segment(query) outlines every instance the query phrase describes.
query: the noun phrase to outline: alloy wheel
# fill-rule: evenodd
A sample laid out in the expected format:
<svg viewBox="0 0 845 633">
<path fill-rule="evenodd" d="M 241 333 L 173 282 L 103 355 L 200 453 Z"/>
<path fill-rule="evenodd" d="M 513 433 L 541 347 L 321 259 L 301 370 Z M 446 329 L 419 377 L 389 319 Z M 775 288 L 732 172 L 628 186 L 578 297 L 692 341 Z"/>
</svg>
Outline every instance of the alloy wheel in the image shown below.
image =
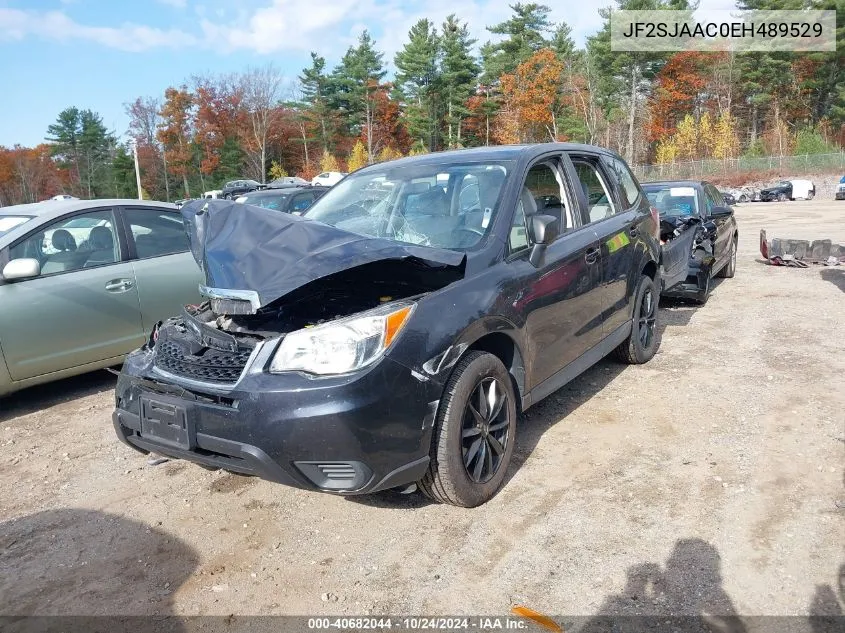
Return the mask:
<svg viewBox="0 0 845 633">
<path fill-rule="evenodd" d="M 639 340 L 643 349 L 648 349 L 654 339 L 654 335 L 657 317 L 657 303 L 654 299 L 653 291 L 650 288 L 642 295 L 639 312 L 638 329 Z"/>
<path fill-rule="evenodd" d="M 510 430 L 512 422 L 510 418 L 507 392 L 497 378 L 487 377 L 481 380 L 473 390 L 466 406 L 463 419 L 461 441 L 464 467 L 471 480 L 476 483 L 485 483 L 495 475 L 502 463 L 511 435 Z"/>
</svg>

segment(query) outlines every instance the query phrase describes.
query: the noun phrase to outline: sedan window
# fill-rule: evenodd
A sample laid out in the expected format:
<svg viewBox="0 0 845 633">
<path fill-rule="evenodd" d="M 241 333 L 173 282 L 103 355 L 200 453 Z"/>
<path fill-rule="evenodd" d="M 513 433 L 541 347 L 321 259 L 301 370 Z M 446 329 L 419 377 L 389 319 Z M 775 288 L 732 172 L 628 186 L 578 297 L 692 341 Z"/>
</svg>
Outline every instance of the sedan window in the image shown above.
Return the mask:
<svg viewBox="0 0 845 633">
<path fill-rule="evenodd" d="M 49 275 L 114 263 L 120 260 L 118 241 L 115 234 L 113 213 L 110 209 L 77 215 L 51 223 L 34 234 L 12 246 L 10 250 L 10 259 L 25 258 L 33 258 L 39 260 L 42 275 Z"/>
<path fill-rule="evenodd" d="M 134 240 L 138 258 L 142 259 L 185 252 L 190 249 L 181 216 L 177 213 L 152 209 L 131 208 L 125 208 L 124 213 Z"/>
</svg>

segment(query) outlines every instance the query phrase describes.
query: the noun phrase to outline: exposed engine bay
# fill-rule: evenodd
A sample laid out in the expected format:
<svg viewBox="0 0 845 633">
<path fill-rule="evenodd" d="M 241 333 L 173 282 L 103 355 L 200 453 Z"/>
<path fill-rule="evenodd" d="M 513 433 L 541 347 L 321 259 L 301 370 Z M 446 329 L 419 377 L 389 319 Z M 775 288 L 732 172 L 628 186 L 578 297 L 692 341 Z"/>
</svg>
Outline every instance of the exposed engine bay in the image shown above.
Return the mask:
<svg viewBox="0 0 845 633">
<path fill-rule="evenodd" d="M 435 267 L 411 259 L 382 261 L 366 264 L 310 282 L 252 314 L 235 314 L 215 311 L 215 302 L 209 301 L 185 312 L 193 320 L 222 333 L 261 339 L 304 328 L 310 327 L 365 311 L 395 300 L 416 297 L 444 287 L 461 278 L 463 274 L 451 267 Z"/>
</svg>

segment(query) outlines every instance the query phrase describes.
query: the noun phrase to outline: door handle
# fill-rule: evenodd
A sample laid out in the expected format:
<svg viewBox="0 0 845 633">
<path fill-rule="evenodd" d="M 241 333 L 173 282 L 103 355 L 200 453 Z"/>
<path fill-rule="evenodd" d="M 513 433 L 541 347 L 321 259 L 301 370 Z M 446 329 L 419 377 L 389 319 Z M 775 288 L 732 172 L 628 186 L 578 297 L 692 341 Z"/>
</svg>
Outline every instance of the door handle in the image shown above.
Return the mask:
<svg viewBox="0 0 845 633">
<path fill-rule="evenodd" d="M 107 292 L 118 293 L 126 292 L 134 286 L 134 283 L 131 279 L 125 278 L 111 280 L 105 284 L 105 289 Z"/>
<path fill-rule="evenodd" d="M 590 247 L 585 253 L 585 260 L 587 264 L 594 264 L 598 259 L 599 254 L 600 250 L 596 247 Z"/>
</svg>

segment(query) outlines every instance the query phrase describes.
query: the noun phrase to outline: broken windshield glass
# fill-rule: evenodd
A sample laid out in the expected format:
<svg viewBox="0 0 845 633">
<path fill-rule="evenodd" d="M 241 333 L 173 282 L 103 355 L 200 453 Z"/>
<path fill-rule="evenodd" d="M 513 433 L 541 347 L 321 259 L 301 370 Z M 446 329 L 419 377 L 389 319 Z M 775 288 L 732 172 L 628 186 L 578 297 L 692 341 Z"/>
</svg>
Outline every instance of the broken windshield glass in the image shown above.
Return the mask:
<svg viewBox="0 0 845 633">
<path fill-rule="evenodd" d="M 478 244 L 490 231 L 497 211 L 507 173 L 508 162 L 490 163 L 416 165 L 350 175 L 333 188 L 309 210 L 306 217 L 353 233 L 410 244 L 460 250 L 467 250 Z"/>
</svg>

